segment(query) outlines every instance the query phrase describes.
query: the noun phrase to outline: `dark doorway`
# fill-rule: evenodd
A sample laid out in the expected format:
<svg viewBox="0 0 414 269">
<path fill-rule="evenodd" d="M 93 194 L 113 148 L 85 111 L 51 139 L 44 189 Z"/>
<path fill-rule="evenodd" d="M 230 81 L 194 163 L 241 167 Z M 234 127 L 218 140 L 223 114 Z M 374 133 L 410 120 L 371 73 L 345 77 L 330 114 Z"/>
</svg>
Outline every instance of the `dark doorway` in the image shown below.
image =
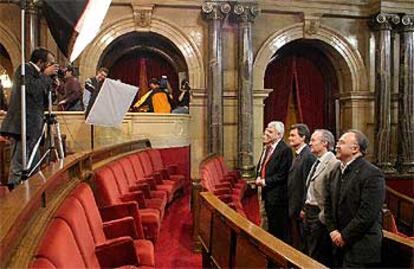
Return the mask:
<svg viewBox="0 0 414 269">
<path fill-rule="evenodd" d="M 182 79 L 187 78 L 188 70 L 184 57 L 176 46 L 168 39 L 158 34 L 149 32 L 131 32 L 118 38 L 111 43 L 104 52 L 99 62 L 99 66 L 106 66 L 109 70 L 109 77 L 113 79 L 119 79 L 123 82 L 140 87 L 140 90 L 136 99 L 144 95 L 148 89 L 147 82 L 152 78 L 160 79 L 162 75 L 166 75 L 172 89 L 174 98 L 178 96 L 179 92 L 178 88 Z"/>
<path fill-rule="evenodd" d="M 276 53 L 266 69 L 265 78 L 265 88 L 273 89 L 273 91 L 265 101 L 264 118 L 264 127 L 272 120 L 278 120 L 284 122 L 287 128 L 292 124 L 300 122 L 307 124 L 312 131 L 319 128 L 325 128 L 331 130 L 335 135 L 336 129 L 335 102 L 338 92 L 338 84 L 335 70 L 332 63 L 324 52 L 324 47 L 316 41 L 298 40 L 288 44 L 283 47 Z"/>
</svg>

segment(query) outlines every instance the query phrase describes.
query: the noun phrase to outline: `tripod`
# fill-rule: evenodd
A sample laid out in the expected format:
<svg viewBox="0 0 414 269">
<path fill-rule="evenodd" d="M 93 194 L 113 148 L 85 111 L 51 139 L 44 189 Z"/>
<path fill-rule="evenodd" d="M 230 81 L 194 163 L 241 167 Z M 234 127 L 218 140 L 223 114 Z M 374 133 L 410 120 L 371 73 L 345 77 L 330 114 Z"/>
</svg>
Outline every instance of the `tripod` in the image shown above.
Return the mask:
<svg viewBox="0 0 414 269">
<path fill-rule="evenodd" d="M 48 165 L 51 160 L 51 154 L 54 154 L 56 160 L 63 160 L 65 156 L 60 128 L 60 126 L 56 116 L 53 112 L 52 107 L 52 92 L 49 88 L 48 93 L 48 111 L 44 118 L 44 123 L 43 127 L 42 132 L 35 145 L 30 155 L 27 166 L 28 170 L 23 171 L 23 179 L 26 179 L 32 175 L 46 158 L 48 158 Z M 44 136 L 45 136 L 45 144 L 47 147 L 43 155 L 35 165 L 30 169 L 34 160 L 37 151 Z M 56 134 L 58 140 L 58 144 L 56 149 L 54 134 Z"/>
</svg>

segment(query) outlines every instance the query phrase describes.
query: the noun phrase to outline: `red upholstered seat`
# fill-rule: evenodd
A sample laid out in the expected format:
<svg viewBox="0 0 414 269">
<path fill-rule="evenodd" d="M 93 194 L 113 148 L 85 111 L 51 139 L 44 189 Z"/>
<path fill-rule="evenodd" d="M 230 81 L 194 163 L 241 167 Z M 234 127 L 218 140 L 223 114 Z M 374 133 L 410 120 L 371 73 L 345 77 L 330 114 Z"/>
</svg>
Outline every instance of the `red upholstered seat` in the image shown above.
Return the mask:
<svg viewBox="0 0 414 269">
<path fill-rule="evenodd" d="M 142 181 L 149 184 L 152 192 L 153 191 L 162 192 L 166 193 L 167 197 L 167 202 L 171 202 L 173 198 L 174 193 L 173 192 L 173 186 L 169 184 L 163 184 L 161 180 L 156 181 L 156 175 L 148 175 L 145 173 L 143 165 L 139 157 L 139 153 L 135 154 L 133 154 L 129 156 L 128 155 L 128 160 L 133 164 L 133 168 L 138 181 Z"/>
<path fill-rule="evenodd" d="M 146 151 L 151 161 L 154 170 L 161 173 L 162 175 L 163 173 L 165 177 L 170 179 L 176 181 L 178 185 L 178 188 L 183 188 L 185 184 L 185 176 L 177 173 L 177 167 L 174 165 L 166 166 L 163 162 L 161 154 L 159 150 L 155 149 L 150 149 Z"/>
<path fill-rule="evenodd" d="M 139 227 L 138 231 L 136 230 L 134 220 L 131 216 L 120 220 L 116 220 L 105 223 L 104 224 L 101 217 L 91 189 L 87 184 L 82 183 L 72 192 L 72 196 L 79 201 L 82 206 L 96 245 L 102 245 L 110 239 L 123 236 L 130 236 L 134 241 L 136 252 L 140 261 L 140 265 L 144 265 L 153 267 L 155 266 L 154 257 L 154 247 L 151 241 L 145 240 L 142 226 Z"/>
<path fill-rule="evenodd" d="M 136 159 L 137 164 L 133 164 L 130 158 L 122 158 L 119 162 L 123 169 L 129 184 L 131 190 L 136 189 L 140 189 L 144 194 L 145 198 L 157 198 L 162 200 L 164 209 L 168 201 L 168 197 L 166 191 L 159 191 L 155 190 L 156 186 L 150 186 L 156 183 L 155 182 L 154 179 L 149 178 L 145 179 L 146 178 L 141 177 L 135 173 L 134 166 L 140 165 L 139 160 L 140 159 Z M 150 189 L 147 193 L 147 186 Z M 151 189 L 154 188 L 154 190 Z"/>
<path fill-rule="evenodd" d="M 75 197 L 70 197 L 65 199 L 65 200 L 57 212 L 55 218 L 64 220 L 69 226 L 79 247 L 81 253 L 86 265 L 88 268 L 109 267 L 117 267 L 123 265 L 132 265 L 137 266 L 140 262 L 135 249 L 134 243 L 131 237 L 124 236 L 109 240 L 107 240 L 101 244 L 97 245 L 94 240 L 88 221 L 81 204 Z"/>
<path fill-rule="evenodd" d="M 96 182 L 96 186 L 98 205 L 101 207 L 108 207 L 107 211 L 109 211 L 113 214 L 118 214 L 120 209 L 111 209 L 107 206 L 123 204 L 129 202 L 133 202 L 137 204 L 144 198 L 142 193 L 130 193 L 127 195 L 122 195 L 119 190 L 116 180 L 110 168 L 106 167 L 102 167 L 95 173 L 96 177 L 95 184 Z M 147 238 L 155 242 L 158 237 L 160 229 L 160 214 L 158 210 L 154 209 L 130 209 L 128 206 L 128 209 L 122 209 L 123 213 L 128 212 L 135 215 L 134 219 L 137 221 L 141 218 L 146 240 Z"/>
<path fill-rule="evenodd" d="M 36 255 L 35 256 L 35 261 L 31 264 L 31 268 L 87 268 L 87 267 L 71 228 L 65 220 L 61 219 L 54 219 L 46 231 Z"/>
<path fill-rule="evenodd" d="M 134 193 L 142 193 L 143 197 L 138 201 L 140 208 L 154 209 L 158 211 L 160 215 L 160 219 L 162 219 L 164 214 L 166 203 L 162 199 L 154 198 L 145 198 L 145 192 L 141 190 L 136 185 L 130 186 L 129 182 L 121 165 L 119 161 L 117 161 L 108 166 L 111 170 L 117 183 L 119 190 L 123 197 L 127 196 Z M 141 186 L 144 187 L 146 186 Z"/>
</svg>

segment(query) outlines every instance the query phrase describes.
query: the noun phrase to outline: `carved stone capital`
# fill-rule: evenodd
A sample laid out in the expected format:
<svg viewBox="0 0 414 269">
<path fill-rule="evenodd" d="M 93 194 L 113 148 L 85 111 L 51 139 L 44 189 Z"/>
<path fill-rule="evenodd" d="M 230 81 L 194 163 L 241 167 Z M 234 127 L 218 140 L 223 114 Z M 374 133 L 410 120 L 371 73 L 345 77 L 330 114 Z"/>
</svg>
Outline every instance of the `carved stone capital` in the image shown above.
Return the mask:
<svg viewBox="0 0 414 269">
<path fill-rule="evenodd" d="M 132 4 L 133 13 L 134 19 L 135 22 L 138 27 L 149 27 L 151 24 L 151 20 L 153 12 L 154 6 L 155 5 L 147 5 L 143 6 L 143 5 Z"/>
<path fill-rule="evenodd" d="M 321 14 L 304 14 L 304 31 L 305 37 L 314 35 L 318 33 L 320 26 L 320 24 Z"/>
<path fill-rule="evenodd" d="M 414 15 L 412 14 L 406 14 L 401 17 L 400 31 L 403 32 L 413 32 L 414 30 Z"/>
<path fill-rule="evenodd" d="M 372 17 L 371 21 L 369 23 L 370 27 L 375 31 L 390 31 L 401 22 L 401 17 L 397 14 L 380 13 Z"/>
<path fill-rule="evenodd" d="M 258 7 L 257 3 L 235 3 L 233 7 L 232 13 L 233 13 L 240 22 L 253 22 L 257 15 L 259 15 L 260 11 L 259 7 Z"/>
<path fill-rule="evenodd" d="M 208 20 L 222 20 L 229 14 L 231 10 L 231 6 L 228 2 L 210 1 L 205 1 L 202 6 L 202 15 L 203 13 L 205 19 Z"/>
<path fill-rule="evenodd" d="M 26 12 L 29 14 L 33 14 L 37 15 L 39 12 L 40 2 L 35 0 L 30 0 L 26 2 Z"/>
</svg>

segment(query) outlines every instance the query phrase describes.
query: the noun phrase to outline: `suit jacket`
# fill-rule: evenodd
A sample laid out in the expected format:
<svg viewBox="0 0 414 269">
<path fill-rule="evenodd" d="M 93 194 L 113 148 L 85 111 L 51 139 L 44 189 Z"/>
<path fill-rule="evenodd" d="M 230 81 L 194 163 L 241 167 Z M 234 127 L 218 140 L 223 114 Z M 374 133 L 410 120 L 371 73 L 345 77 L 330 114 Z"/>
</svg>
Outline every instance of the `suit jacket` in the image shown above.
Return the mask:
<svg viewBox="0 0 414 269">
<path fill-rule="evenodd" d="M 97 77 L 92 77 L 94 78 L 89 78 L 89 79 L 85 81 L 85 90 L 89 91 L 91 93 L 88 105 L 87 106 L 85 114 L 85 117 L 87 117 L 96 99 L 103 84 L 104 83 L 99 83 L 96 78 Z"/>
<path fill-rule="evenodd" d="M 290 148 L 286 144 L 282 139 L 278 144 L 274 150 L 267 163 L 265 169 L 265 185 L 262 189 L 262 197 L 265 202 L 271 205 L 287 205 L 287 181 L 290 165 L 292 161 L 292 153 Z M 258 175 L 260 175 L 260 171 L 258 171 Z M 260 168 L 260 162 L 258 166 Z"/>
<path fill-rule="evenodd" d="M 32 64 L 25 64 L 26 77 L 25 75 L 26 83 L 26 121 L 27 137 L 36 139 L 41 135 L 42 127 L 43 127 L 44 111 L 47 104 L 47 94 L 50 87 L 52 87 L 52 79 L 42 73 L 38 72 Z M 21 67 L 19 67 L 14 74 L 14 80 L 8 112 L 3 122 L 1 129 L 1 133 L 6 136 L 11 136 L 18 139 L 21 133 Z"/>
<path fill-rule="evenodd" d="M 306 179 L 314 162 L 315 162 L 316 158 L 310 151 L 309 147 L 306 145 L 299 154 L 291 167 L 289 171 L 288 182 L 288 190 L 289 212 L 289 217 L 299 217 L 300 212 L 304 206 L 305 198 L 305 187 Z"/>
<path fill-rule="evenodd" d="M 79 80 L 75 77 L 71 77 L 69 78 L 68 78 L 64 85 L 65 94 L 64 99 L 66 102 L 64 106 L 65 110 L 69 110 L 71 108 L 78 102 L 80 102 L 82 94 L 82 91 L 81 86 Z"/>
<path fill-rule="evenodd" d="M 319 220 L 323 223 L 325 223 L 325 203 L 326 189 L 327 181 L 332 180 L 336 175 L 339 171 L 338 169 L 340 165 L 340 161 L 336 159 L 335 155 L 331 152 L 327 152 L 320 160 L 320 162 L 317 167 L 313 175 L 308 175 L 306 182 L 307 187 L 306 194 L 309 190 L 310 185 L 312 185 L 313 193 L 315 199 L 320 210 L 319 216 Z"/>
<path fill-rule="evenodd" d="M 380 261 L 381 255 L 382 228 L 381 225 L 381 209 L 384 201 L 385 193 L 385 182 L 383 173 L 376 167 L 367 161 L 363 157 L 359 157 L 352 162 L 345 170 L 343 174 L 339 172 L 333 180 L 327 182 L 327 192 L 325 204 L 325 215 L 327 227 L 329 232 L 336 230 L 340 232 L 345 242 L 344 251 L 344 259 L 347 260 L 365 264 L 370 263 L 376 263 Z"/>
</svg>

